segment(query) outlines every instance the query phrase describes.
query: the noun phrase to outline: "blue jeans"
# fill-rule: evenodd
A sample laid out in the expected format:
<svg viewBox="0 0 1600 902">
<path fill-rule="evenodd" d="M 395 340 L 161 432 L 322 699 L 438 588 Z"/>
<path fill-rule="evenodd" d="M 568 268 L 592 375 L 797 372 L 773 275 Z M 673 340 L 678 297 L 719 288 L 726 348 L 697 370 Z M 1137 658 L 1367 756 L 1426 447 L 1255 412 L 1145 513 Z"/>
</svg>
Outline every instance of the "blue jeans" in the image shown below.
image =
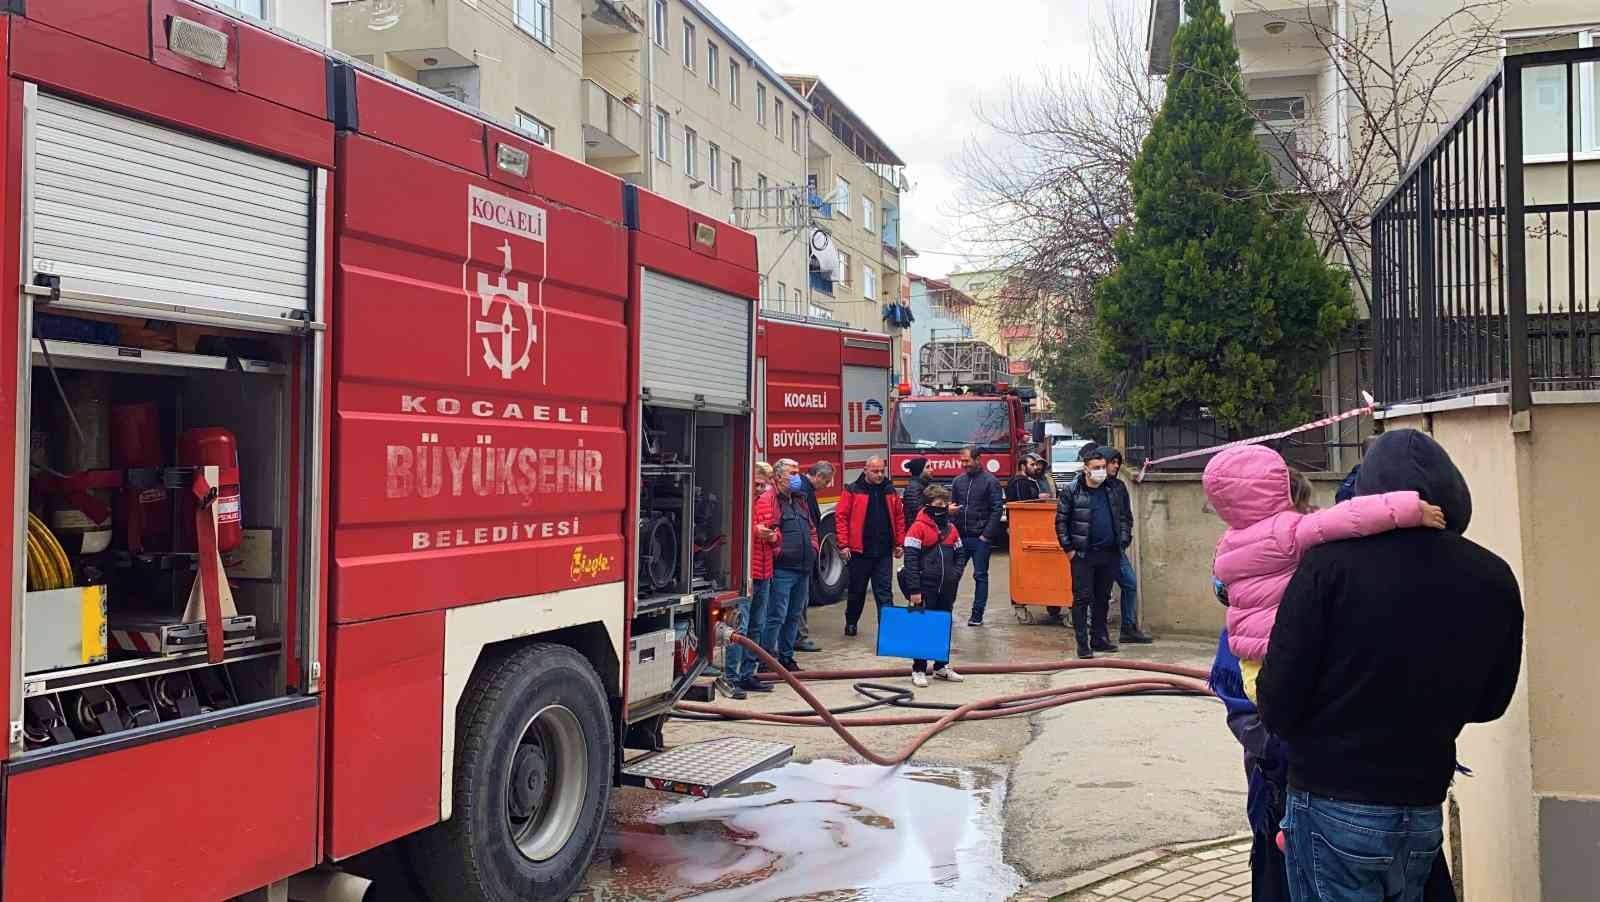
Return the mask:
<svg viewBox="0 0 1600 902">
<path fill-rule="evenodd" d="M 1124 629 L 1131 630 L 1137 627 L 1137 585 L 1133 565 L 1125 550 L 1121 555 L 1119 569 L 1116 582 L 1119 587 L 1119 601 L 1121 624 Z"/>
<path fill-rule="evenodd" d="M 811 573 L 784 569 L 775 569 L 769 590 L 767 617 L 767 639 L 761 643 L 782 663 L 793 662 L 800 624 L 808 603 Z"/>
<path fill-rule="evenodd" d="M 739 603 L 737 631 L 766 648 L 763 642 L 766 633 L 768 604 L 771 580 L 752 580 L 750 597 Z M 725 668 L 727 677 L 734 681 L 745 681 L 753 679 L 757 668 L 758 659 L 753 653 L 738 645 L 730 644 L 726 657 Z"/>
<path fill-rule="evenodd" d="M 989 565 L 992 547 L 989 543 L 978 536 L 961 535 L 961 547 L 956 550 L 955 558 L 958 569 L 958 581 L 963 574 L 968 562 L 972 561 L 974 580 L 974 597 L 969 620 L 976 622 L 982 622 L 986 608 L 989 583 Z"/>
<path fill-rule="evenodd" d="M 1439 806 L 1405 807 L 1346 803 L 1291 790 L 1282 825 L 1286 841 L 1286 858 L 1292 902 L 1419 902 L 1442 845 L 1442 813 Z"/>
</svg>

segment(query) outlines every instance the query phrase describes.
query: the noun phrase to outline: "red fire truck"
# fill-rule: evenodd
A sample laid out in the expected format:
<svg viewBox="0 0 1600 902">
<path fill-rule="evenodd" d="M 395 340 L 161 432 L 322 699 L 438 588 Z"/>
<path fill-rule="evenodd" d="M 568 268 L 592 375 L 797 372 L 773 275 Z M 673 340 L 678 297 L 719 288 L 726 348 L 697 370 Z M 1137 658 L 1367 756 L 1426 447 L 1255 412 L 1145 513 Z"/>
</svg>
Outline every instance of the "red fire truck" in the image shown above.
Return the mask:
<svg viewBox="0 0 1600 902">
<path fill-rule="evenodd" d="M 892 339 L 886 335 L 848 329 L 832 321 L 763 312 L 758 321 L 757 356 L 757 453 L 770 461 L 792 458 L 805 467 L 822 460 L 833 464 L 837 475 L 833 487 L 818 494 L 823 518 L 818 530 L 822 548 L 812 596 L 814 605 L 837 602 L 846 589 L 846 569 L 836 546 L 833 512 L 844 486 L 860 476 L 863 464 L 873 456 L 888 458 L 888 404 L 891 397 Z"/>
<path fill-rule="evenodd" d="M 903 484 L 908 462 L 918 456 L 928 459 L 926 472 L 936 480 L 948 481 L 960 473 L 959 452 L 965 446 L 976 446 L 984 467 L 1004 481 L 1013 475 L 1020 455 L 1030 447 L 1023 392 L 1008 385 L 1007 361 L 980 340 L 931 341 L 921 348 L 919 358 L 920 380 L 925 393 L 899 399 L 895 405 L 891 432 L 892 471 Z"/>
<path fill-rule="evenodd" d="M 11 710 L 3 777 L 3 900 L 219 900 L 250 892 L 313 899 L 339 863 L 376 849 L 407 862 L 424 898 L 443 900 L 564 899 L 579 883 L 599 838 L 614 783 L 706 795 L 788 757 L 788 747 L 735 739 L 662 752 L 665 715 L 705 665 L 720 610 L 746 590 L 753 432 L 755 239 L 539 147 L 494 122 L 350 61 L 185 0 L 34 0 L 0 15 L 0 62 L 6 73 L 3 278 L 20 288 L 13 314 L 0 319 L 12 460 L 13 551 L 2 566 L 13 592 L 0 634 L 12 652 L 0 676 Z"/>
</svg>

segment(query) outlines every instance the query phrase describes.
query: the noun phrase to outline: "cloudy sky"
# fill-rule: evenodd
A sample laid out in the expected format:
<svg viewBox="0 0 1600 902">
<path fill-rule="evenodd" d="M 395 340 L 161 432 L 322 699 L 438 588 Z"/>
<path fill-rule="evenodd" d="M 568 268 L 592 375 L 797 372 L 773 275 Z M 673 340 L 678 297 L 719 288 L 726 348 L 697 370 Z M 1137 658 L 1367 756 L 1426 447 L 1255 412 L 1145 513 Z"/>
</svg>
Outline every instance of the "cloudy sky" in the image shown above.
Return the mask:
<svg viewBox="0 0 1600 902">
<path fill-rule="evenodd" d="M 708 8 L 779 72 L 818 75 L 905 160 L 912 191 L 903 198 L 904 239 L 921 254 L 911 270 L 935 277 L 962 266 L 964 258 L 938 252 L 961 251 L 961 225 L 952 210 L 956 188 L 950 162 L 980 127 L 974 109 L 978 103 L 1003 97 L 1013 82 L 1037 79 L 1041 72 L 1074 71 L 1087 56 L 1090 25 L 1109 1 L 1141 9 L 1149 0 L 995 0 L 987 4 L 941 0 L 701 0 Z"/>
</svg>

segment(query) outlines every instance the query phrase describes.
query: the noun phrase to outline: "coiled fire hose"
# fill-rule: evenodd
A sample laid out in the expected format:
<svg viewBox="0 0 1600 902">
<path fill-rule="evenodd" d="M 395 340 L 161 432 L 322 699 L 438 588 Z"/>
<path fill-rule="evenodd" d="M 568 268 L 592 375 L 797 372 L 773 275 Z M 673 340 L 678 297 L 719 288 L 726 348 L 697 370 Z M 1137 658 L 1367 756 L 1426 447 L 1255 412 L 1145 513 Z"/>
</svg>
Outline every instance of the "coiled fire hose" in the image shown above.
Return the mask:
<svg viewBox="0 0 1600 902">
<path fill-rule="evenodd" d="M 790 673 L 755 642 L 722 626 L 718 628 L 724 641 L 737 644 L 756 656 L 766 668 L 763 676 L 781 678 L 816 713 L 812 715 L 776 714 L 681 701 L 676 710 L 690 714 L 725 719 L 814 727 L 826 726 L 834 731 L 852 750 L 869 762 L 890 768 L 906 761 L 925 743 L 959 720 L 982 720 L 1030 713 L 1080 701 L 1113 696 L 1156 693 L 1212 697 L 1206 682 L 1208 671 L 1198 668 L 1138 661 L 1078 660 L 1014 664 L 969 664 L 962 667 L 965 674 L 1022 674 L 1094 669 L 1138 671 L 1144 676 L 1010 694 L 971 701 L 941 715 L 925 714 L 840 718 L 804 686 L 804 681 L 905 677 L 910 668 L 879 668 L 842 671 L 807 671 L 801 674 Z M 868 748 L 850 732 L 849 727 L 896 726 L 924 724 L 930 725 L 893 755 L 881 755 Z"/>
</svg>

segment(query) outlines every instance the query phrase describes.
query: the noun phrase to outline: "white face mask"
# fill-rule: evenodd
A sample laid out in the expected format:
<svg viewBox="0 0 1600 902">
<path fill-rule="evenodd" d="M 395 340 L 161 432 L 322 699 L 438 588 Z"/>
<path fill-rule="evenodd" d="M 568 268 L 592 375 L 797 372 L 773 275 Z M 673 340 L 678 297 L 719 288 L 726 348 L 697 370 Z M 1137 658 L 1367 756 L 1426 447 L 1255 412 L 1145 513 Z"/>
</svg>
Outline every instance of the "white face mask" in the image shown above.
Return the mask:
<svg viewBox="0 0 1600 902">
<path fill-rule="evenodd" d="M 1086 476 L 1088 483 L 1092 486 L 1100 486 L 1105 480 L 1108 473 L 1104 470 L 1086 470 Z"/>
</svg>

